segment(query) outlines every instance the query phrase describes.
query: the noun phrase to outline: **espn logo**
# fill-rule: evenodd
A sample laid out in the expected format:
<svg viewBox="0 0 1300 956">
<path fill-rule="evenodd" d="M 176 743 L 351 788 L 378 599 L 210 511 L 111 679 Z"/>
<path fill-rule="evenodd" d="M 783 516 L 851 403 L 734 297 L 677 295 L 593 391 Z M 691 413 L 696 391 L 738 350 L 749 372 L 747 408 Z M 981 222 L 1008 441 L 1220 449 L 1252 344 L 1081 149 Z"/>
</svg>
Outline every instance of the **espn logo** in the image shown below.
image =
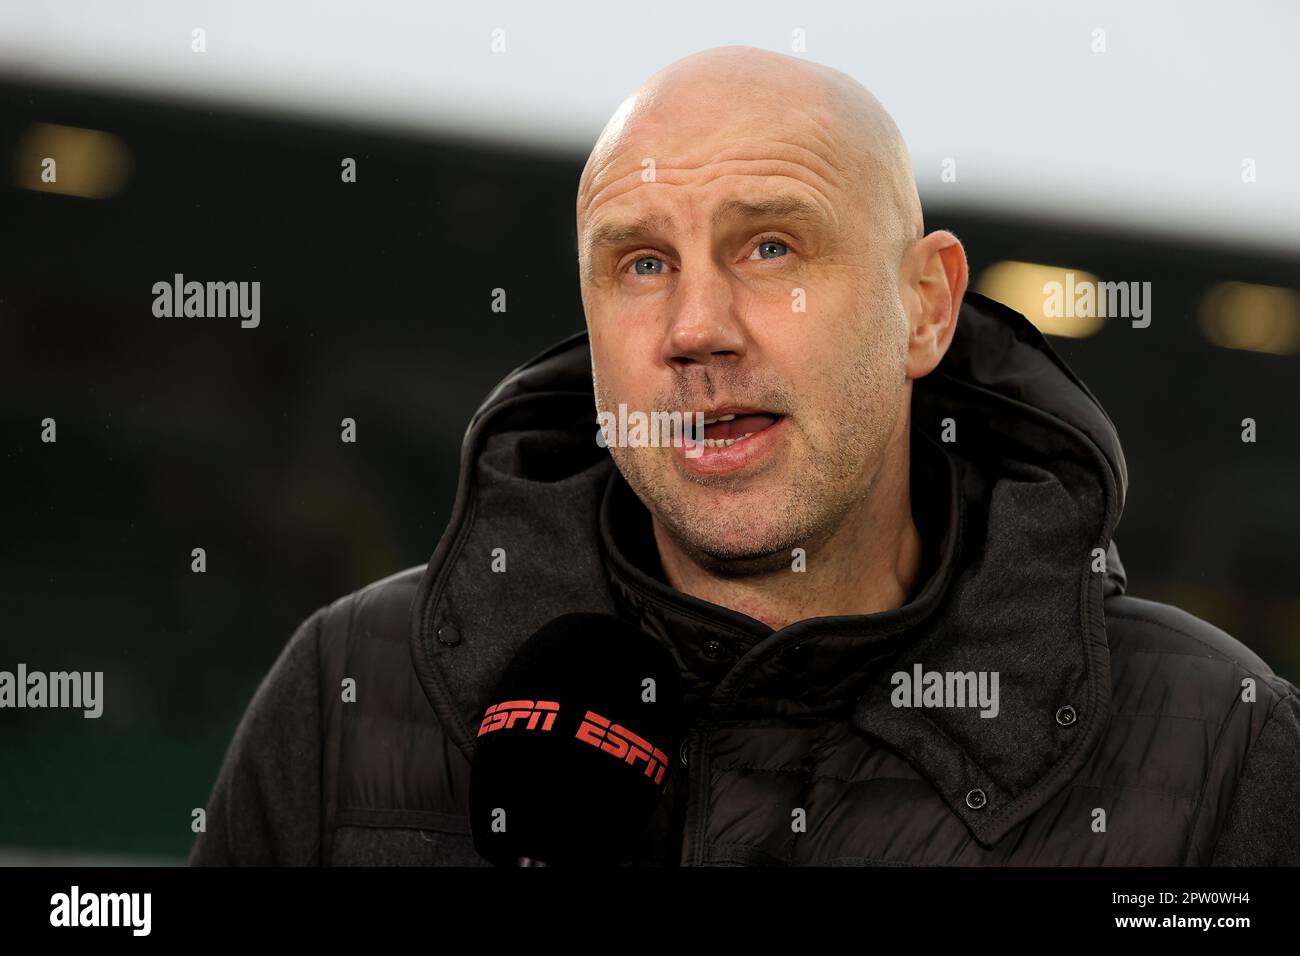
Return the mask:
<svg viewBox="0 0 1300 956">
<path fill-rule="evenodd" d="M 632 767 L 639 760 L 646 760 L 645 776 L 653 775 L 656 785 L 662 782 L 668 757 L 663 752 L 621 725 L 614 724 L 589 709 L 576 734 L 576 738 L 594 746 L 622 760 Z"/>
<path fill-rule="evenodd" d="M 515 723 L 526 718 L 528 722 L 525 729 L 532 730 L 537 729 L 539 720 L 545 715 L 545 720 L 541 727 L 543 731 L 550 731 L 560 707 L 559 702 L 549 701 L 511 700 L 489 706 L 476 736 L 482 736 L 487 733 L 513 727 Z"/>
</svg>

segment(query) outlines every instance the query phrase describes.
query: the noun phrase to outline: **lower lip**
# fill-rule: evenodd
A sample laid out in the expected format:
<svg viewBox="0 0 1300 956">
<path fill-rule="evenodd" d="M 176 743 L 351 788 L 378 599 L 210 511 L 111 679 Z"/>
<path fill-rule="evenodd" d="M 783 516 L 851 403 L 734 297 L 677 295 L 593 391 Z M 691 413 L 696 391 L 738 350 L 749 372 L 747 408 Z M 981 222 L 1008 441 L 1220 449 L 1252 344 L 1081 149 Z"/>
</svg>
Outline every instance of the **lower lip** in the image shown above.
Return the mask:
<svg viewBox="0 0 1300 956">
<path fill-rule="evenodd" d="M 693 458 L 686 455 L 689 449 L 682 445 L 675 446 L 673 452 L 687 470 L 698 474 L 711 475 L 731 473 L 752 465 L 773 453 L 778 443 L 782 440 L 788 416 L 783 416 L 771 425 L 747 438 L 727 446 L 715 447 L 703 446 L 701 454 Z"/>
</svg>

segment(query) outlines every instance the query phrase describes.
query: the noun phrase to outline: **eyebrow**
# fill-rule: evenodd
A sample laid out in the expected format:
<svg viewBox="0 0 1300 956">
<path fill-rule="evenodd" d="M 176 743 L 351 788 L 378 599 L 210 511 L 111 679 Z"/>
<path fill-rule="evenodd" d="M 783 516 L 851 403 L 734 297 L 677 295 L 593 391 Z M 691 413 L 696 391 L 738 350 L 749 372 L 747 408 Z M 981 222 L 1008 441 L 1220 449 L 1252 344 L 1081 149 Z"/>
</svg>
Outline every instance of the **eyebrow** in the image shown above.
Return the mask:
<svg viewBox="0 0 1300 956">
<path fill-rule="evenodd" d="M 723 202 L 712 215 L 712 225 L 717 226 L 729 218 L 752 219 L 780 219 L 813 225 L 824 224 L 826 220 L 820 208 L 815 204 L 801 197 L 790 195 L 783 195 L 754 200 L 731 199 Z M 649 214 L 626 223 L 614 221 L 602 223 L 592 228 L 588 233 L 587 248 L 589 252 L 607 246 L 619 244 L 647 236 L 657 231 L 672 229 L 673 218 L 662 214 Z"/>
</svg>

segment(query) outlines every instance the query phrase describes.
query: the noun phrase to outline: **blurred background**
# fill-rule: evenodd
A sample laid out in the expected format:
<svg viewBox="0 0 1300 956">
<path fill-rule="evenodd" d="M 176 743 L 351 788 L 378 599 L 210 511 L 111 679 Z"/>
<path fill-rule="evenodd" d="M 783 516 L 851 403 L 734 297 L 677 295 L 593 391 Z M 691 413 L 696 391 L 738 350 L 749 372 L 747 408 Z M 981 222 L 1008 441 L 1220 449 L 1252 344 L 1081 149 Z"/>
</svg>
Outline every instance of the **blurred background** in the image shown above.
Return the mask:
<svg viewBox="0 0 1300 956">
<path fill-rule="evenodd" d="M 1300 681 L 1300 414 L 1300 62 L 1285 45 L 1300 27 L 1300 8 L 1279 4 L 1084 3 L 1067 12 L 1042 3 L 879 5 L 658 3 L 645 10 L 604 3 L 428 5 L 415 3 L 61 2 L 0 6 L 0 669 L 105 671 L 105 711 L 97 721 L 70 711 L 0 711 L 0 863 L 182 862 L 192 840 L 190 810 L 205 803 L 228 740 L 250 696 L 296 625 L 318 607 L 377 578 L 428 560 L 450 512 L 461 436 L 480 399 L 512 368 L 584 324 L 577 284 L 573 195 L 588 149 L 621 99 L 650 74 L 689 52 L 735 42 L 803 56 L 855 75 L 892 111 L 911 147 L 929 228 L 951 228 L 967 246 L 974 287 L 1030 315 L 1109 411 L 1125 445 L 1132 489 L 1116 537 L 1134 595 L 1178 604 L 1238 637 L 1292 681 Z M 1042 284 L 1064 276 L 1152 284 L 1152 325 L 1044 317 Z M 154 317 L 152 285 L 178 273 L 195 280 L 262 281 L 261 323 Z M 58 443 L 41 443 L 41 419 L 57 420 Z M 207 549 L 207 573 L 190 572 L 193 547 Z M 357 420 L 357 443 L 340 442 L 342 418 Z M 57 157 L 57 182 L 41 181 L 42 158 Z M 1240 441 L 1244 417 L 1257 420 L 1257 443 Z M 490 310 L 496 287 L 508 290 L 509 312 Z M 343 159 L 357 160 L 356 183 L 341 182 Z"/>
</svg>

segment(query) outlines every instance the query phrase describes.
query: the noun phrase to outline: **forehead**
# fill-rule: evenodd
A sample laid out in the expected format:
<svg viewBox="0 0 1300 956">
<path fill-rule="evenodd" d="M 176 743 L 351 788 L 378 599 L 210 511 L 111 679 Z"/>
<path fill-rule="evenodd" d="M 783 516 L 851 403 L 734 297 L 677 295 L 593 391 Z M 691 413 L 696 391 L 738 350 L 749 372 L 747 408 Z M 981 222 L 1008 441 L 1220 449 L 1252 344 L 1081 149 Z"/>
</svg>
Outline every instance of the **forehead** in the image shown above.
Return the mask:
<svg viewBox="0 0 1300 956">
<path fill-rule="evenodd" d="M 778 216 L 811 218 L 820 206 L 823 216 L 841 204 L 852 191 L 849 160 L 836 135 L 810 115 L 796 116 L 788 113 L 768 121 L 728 127 L 646 123 L 627 129 L 613 142 L 593 155 L 579 192 L 578 217 L 584 234 L 603 223 L 608 235 L 610 219 L 625 213 L 644 213 L 656 206 L 657 226 L 669 225 L 669 206 L 678 208 L 686 226 L 719 222 L 731 216 Z"/>
<path fill-rule="evenodd" d="M 780 157 L 810 166 L 826 180 L 842 160 L 834 100 L 819 80 L 777 57 L 760 77 L 751 63 L 729 75 L 712 70 L 685 69 L 678 75 L 645 88 L 623 102 L 608 123 L 588 161 L 579 185 L 578 214 L 594 210 L 613 193 L 625 191 L 624 179 L 643 181 L 647 170 L 677 173 L 666 181 L 681 181 L 688 170 L 702 170 L 721 159 L 744 157 L 755 159 Z"/>
</svg>

